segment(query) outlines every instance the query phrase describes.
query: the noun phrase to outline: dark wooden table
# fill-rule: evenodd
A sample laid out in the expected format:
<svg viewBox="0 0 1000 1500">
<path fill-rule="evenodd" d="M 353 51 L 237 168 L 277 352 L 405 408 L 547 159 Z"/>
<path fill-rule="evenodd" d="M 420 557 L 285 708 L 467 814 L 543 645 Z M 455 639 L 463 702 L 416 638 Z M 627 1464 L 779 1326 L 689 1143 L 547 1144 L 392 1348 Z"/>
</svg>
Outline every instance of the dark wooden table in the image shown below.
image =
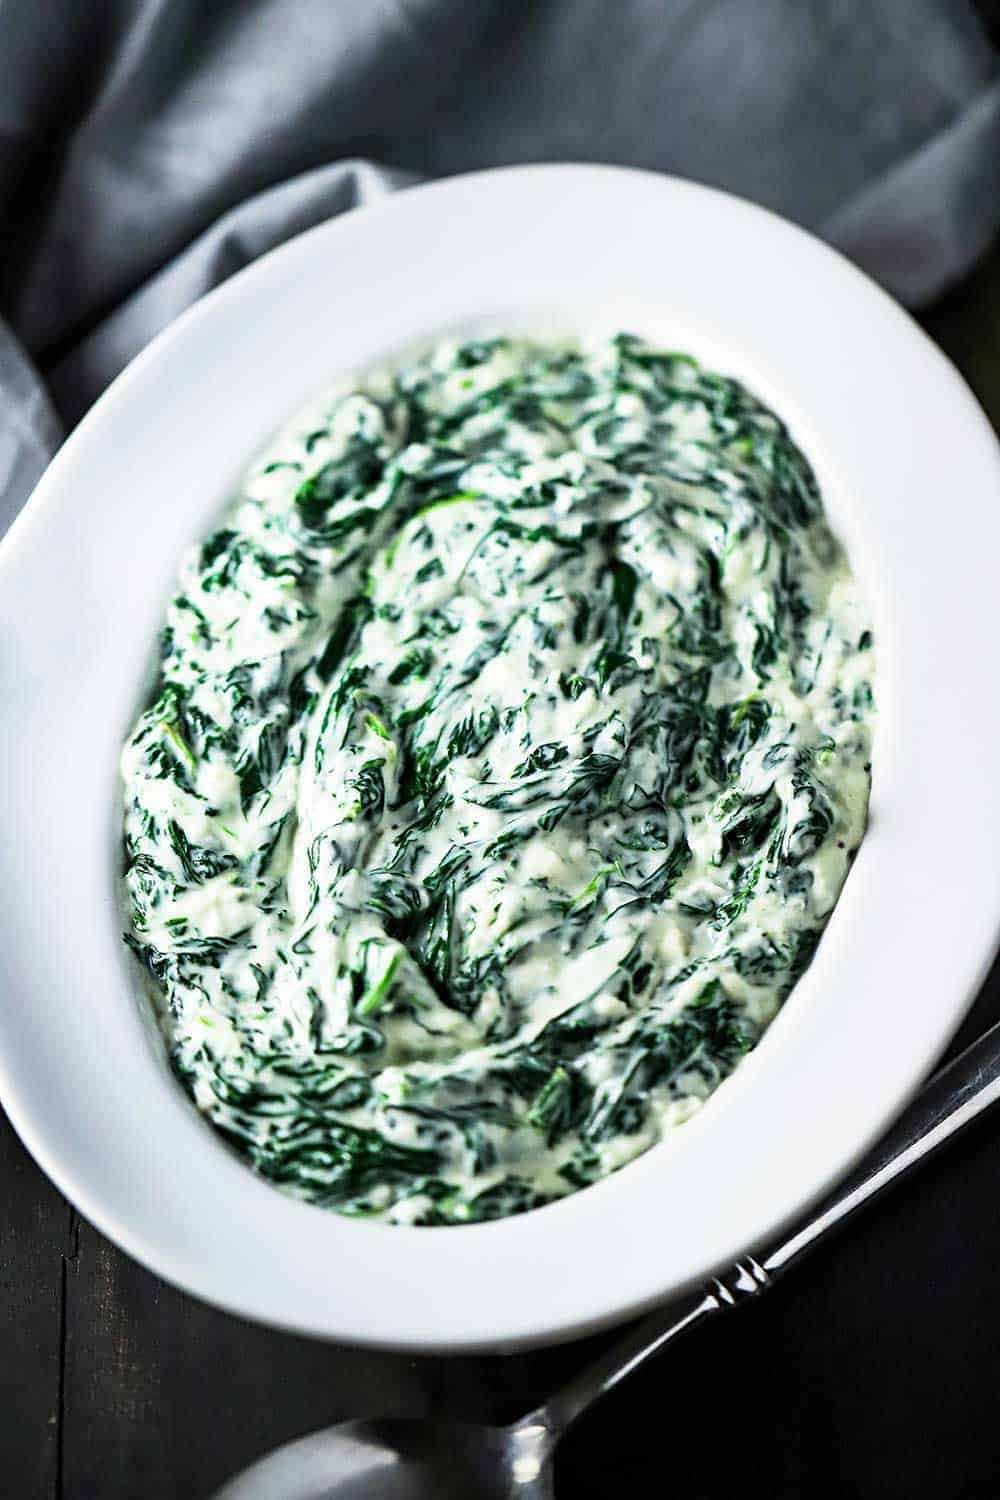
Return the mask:
<svg viewBox="0 0 1000 1500">
<path fill-rule="evenodd" d="M 781 1496 L 997 1498 L 1000 1483 L 1000 1113 L 983 1121 L 762 1302 L 695 1334 L 609 1400 L 569 1439 L 559 1473 L 559 1492 L 569 1500 L 671 1494 L 686 1500 L 764 1493 Z M 282 1441 L 355 1414 L 445 1412 L 473 1417 L 515 1415 L 577 1365 L 590 1347 L 578 1345 L 526 1355 L 458 1360 L 404 1358 L 323 1345 L 261 1329 L 198 1304 L 134 1264 L 78 1216 L 38 1171 L 0 1115 L 0 1496 L 16 1500 L 202 1500 L 227 1476 Z M 925 325 L 961 368 L 1000 427 L 1000 251 L 925 317 Z M 961 1033 L 967 1041 L 1000 1014 L 1000 965 Z M 918 942 L 923 935 L 901 931 L 887 941 Z M 954 454 L 954 484 L 962 484 L 962 454 Z M 950 497 L 940 496 L 944 525 Z"/>
</svg>

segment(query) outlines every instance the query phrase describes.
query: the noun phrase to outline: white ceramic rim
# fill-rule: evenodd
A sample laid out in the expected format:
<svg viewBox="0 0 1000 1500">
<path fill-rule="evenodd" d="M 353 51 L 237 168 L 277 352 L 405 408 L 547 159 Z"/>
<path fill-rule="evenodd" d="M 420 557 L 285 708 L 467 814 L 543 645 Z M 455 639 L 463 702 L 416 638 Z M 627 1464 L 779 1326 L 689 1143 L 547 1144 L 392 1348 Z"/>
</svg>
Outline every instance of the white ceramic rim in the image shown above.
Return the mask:
<svg viewBox="0 0 1000 1500">
<path fill-rule="evenodd" d="M 411 190 L 307 232 L 234 277 L 159 336 L 105 394 L 58 454 L 0 550 L 0 702 L 3 706 L 0 1094 L 15 1128 L 44 1170 L 90 1221 L 153 1271 L 211 1303 L 268 1323 L 331 1339 L 411 1350 L 512 1348 L 580 1334 L 645 1309 L 760 1242 L 825 1189 L 883 1129 L 943 1048 L 983 979 L 1000 931 L 1000 802 L 993 790 L 999 712 L 989 692 L 1000 520 L 1000 457 L 991 427 L 949 362 L 886 295 L 833 251 L 777 217 L 730 196 L 671 178 L 617 168 L 566 165 L 497 169 Z M 254 453 L 293 410 L 330 380 L 451 330 L 487 326 L 583 331 L 624 326 L 741 378 L 784 416 L 815 467 L 830 515 L 868 589 L 877 628 L 879 721 L 870 830 L 814 963 L 758 1049 L 694 1121 L 616 1176 L 543 1210 L 494 1224 L 419 1230 L 349 1221 L 288 1199 L 244 1169 L 197 1117 L 163 1066 L 118 937 L 115 765 L 182 545 L 204 531 Z"/>
</svg>

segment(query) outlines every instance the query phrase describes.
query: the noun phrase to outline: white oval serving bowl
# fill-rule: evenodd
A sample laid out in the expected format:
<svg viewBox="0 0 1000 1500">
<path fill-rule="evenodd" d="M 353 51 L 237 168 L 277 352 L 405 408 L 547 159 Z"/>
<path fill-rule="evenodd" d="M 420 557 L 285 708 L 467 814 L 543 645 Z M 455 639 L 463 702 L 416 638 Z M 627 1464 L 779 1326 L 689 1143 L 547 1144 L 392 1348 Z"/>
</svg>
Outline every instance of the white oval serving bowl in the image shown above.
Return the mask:
<svg viewBox="0 0 1000 1500">
<path fill-rule="evenodd" d="M 567 1337 L 636 1313 L 734 1258 L 805 1206 L 875 1138 L 940 1053 L 983 978 L 1000 928 L 1000 802 L 995 790 L 1000 718 L 992 683 L 1000 544 L 1000 456 L 988 423 L 953 368 L 891 300 L 835 253 L 787 223 L 727 195 L 652 174 L 582 166 L 543 166 L 491 171 L 412 190 L 308 232 L 231 279 L 158 338 L 113 385 L 58 454 L 0 551 L 0 880 L 0 1096 L 35 1159 L 88 1218 L 154 1272 L 233 1312 L 314 1335 L 406 1349 L 504 1348 Z M 335 378 L 448 332 L 489 327 L 543 332 L 630 329 L 742 379 L 784 418 L 815 467 L 829 514 L 866 586 L 876 625 L 878 715 L 870 829 L 814 962 L 759 1047 L 695 1119 L 619 1174 L 541 1211 L 486 1225 L 424 1230 L 351 1221 L 292 1200 L 252 1175 L 201 1121 L 168 1072 L 120 936 L 117 766 L 183 546 L 206 530 L 254 456 L 296 408 Z"/>
</svg>

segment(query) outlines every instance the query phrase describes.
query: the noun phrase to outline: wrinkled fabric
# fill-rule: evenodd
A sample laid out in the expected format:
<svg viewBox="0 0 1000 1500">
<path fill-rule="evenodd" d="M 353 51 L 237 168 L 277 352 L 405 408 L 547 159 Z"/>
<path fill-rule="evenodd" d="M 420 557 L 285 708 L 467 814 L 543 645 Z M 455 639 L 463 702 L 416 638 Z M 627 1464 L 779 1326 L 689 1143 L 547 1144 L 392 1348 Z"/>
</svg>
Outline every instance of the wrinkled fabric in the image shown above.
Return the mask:
<svg viewBox="0 0 1000 1500">
<path fill-rule="evenodd" d="M 7 529 L 44 470 L 60 439 L 60 424 L 43 385 L 18 344 L 9 332 L 0 325 L 0 536 Z"/>
<path fill-rule="evenodd" d="M 1000 58 L 973 0 L 474 0 L 106 0 L 96 8 L 71 0 L 0 0 L 0 312 L 8 327 L 0 339 L 0 527 L 15 513 L 58 439 L 147 341 L 206 290 L 291 235 L 406 184 L 485 166 L 550 159 L 608 161 L 676 173 L 747 196 L 824 235 L 911 306 L 927 301 L 968 270 L 1000 228 Z"/>
</svg>

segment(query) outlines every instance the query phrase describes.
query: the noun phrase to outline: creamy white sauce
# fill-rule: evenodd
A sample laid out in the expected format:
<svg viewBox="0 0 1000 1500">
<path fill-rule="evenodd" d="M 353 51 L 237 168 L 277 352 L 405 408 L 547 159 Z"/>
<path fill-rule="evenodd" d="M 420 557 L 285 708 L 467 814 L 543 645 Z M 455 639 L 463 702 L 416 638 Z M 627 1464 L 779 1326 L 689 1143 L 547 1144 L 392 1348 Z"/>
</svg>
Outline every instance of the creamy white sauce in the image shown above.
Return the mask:
<svg viewBox="0 0 1000 1500">
<path fill-rule="evenodd" d="M 129 941 L 148 967 L 171 1059 L 191 1097 L 259 1171 L 292 1192 L 343 1211 L 410 1223 L 459 1222 L 529 1209 L 615 1170 L 689 1118 L 757 1040 L 809 959 L 863 834 L 868 800 L 873 651 L 866 611 L 842 551 L 828 530 L 808 465 L 777 418 L 737 384 L 622 335 L 589 350 L 508 340 L 438 348 L 312 406 L 251 473 L 223 526 L 186 557 L 164 630 L 161 686 L 123 751 Z"/>
</svg>

